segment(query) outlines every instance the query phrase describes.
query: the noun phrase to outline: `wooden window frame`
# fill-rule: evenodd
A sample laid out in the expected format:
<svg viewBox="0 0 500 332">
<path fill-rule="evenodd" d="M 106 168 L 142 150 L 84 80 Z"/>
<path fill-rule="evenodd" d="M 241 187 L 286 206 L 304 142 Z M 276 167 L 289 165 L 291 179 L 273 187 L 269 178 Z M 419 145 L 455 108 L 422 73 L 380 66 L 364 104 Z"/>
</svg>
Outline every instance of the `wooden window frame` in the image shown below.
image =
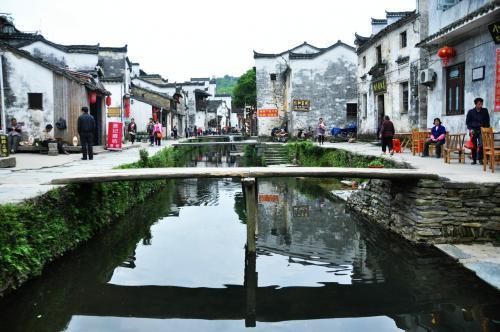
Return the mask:
<svg viewBox="0 0 500 332">
<path fill-rule="evenodd" d="M 400 48 L 406 48 L 407 46 L 407 32 L 406 30 L 400 33 Z"/>
<path fill-rule="evenodd" d="M 452 66 L 446 68 L 446 90 L 445 94 L 446 100 L 446 115 L 449 116 L 457 115 L 461 115 L 465 114 L 464 106 L 465 78 L 465 63 L 462 63 Z M 450 78 L 449 76 L 451 72 L 456 69 L 460 70 L 457 78 Z M 457 90 L 458 92 L 458 97 L 457 94 Z"/>
<path fill-rule="evenodd" d="M 409 82 L 407 81 L 400 83 L 401 95 L 401 110 L 400 112 L 404 114 L 409 112 L 409 88 L 410 90 Z M 404 88 L 406 84 L 406 102 L 405 99 L 405 90 Z"/>
</svg>

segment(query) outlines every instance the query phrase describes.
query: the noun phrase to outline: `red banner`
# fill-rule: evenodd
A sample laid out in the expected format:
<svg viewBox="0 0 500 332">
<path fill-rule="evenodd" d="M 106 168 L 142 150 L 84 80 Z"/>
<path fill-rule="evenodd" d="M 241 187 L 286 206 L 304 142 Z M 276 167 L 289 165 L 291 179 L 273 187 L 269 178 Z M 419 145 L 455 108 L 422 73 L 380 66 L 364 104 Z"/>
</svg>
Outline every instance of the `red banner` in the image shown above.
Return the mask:
<svg viewBox="0 0 500 332">
<path fill-rule="evenodd" d="M 110 150 L 121 150 L 122 148 L 122 123 L 120 122 L 109 122 L 108 125 L 108 134 L 107 149 Z"/>
<path fill-rule="evenodd" d="M 278 117 L 278 109 L 258 109 L 257 112 L 257 116 L 260 117 Z"/>
<path fill-rule="evenodd" d="M 495 96 L 495 104 L 494 111 L 496 112 L 500 112 L 500 48 L 496 48 L 496 77 Z"/>
</svg>

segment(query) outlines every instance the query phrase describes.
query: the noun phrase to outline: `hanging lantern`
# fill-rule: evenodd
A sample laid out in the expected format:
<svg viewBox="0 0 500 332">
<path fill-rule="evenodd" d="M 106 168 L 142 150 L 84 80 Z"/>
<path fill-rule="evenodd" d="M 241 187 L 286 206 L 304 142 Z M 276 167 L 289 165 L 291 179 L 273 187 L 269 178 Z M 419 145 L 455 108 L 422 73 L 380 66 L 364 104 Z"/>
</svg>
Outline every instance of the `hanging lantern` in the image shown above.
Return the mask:
<svg viewBox="0 0 500 332">
<path fill-rule="evenodd" d="M 91 104 L 95 104 L 97 100 L 97 95 L 95 91 L 91 91 L 89 94 L 89 103 Z"/>
<path fill-rule="evenodd" d="M 110 96 L 108 96 L 110 95 L 106 96 L 106 101 L 105 101 L 107 106 L 109 107 L 111 105 L 112 101 Z"/>
<path fill-rule="evenodd" d="M 124 102 L 125 114 L 125 118 L 129 118 L 130 116 L 130 100 L 129 98 L 125 98 Z"/>
<path fill-rule="evenodd" d="M 158 119 L 158 110 L 159 112 L 158 108 L 157 108 L 153 106 L 152 107 L 152 113 L 153 121 L 157 121 Z"/>
<path fill-rule="evenodd" d="M 456 55 L 456 52 L 454 48 L 447 46 L 445 46 L 439 49 L 437 54 L 442 60 L 444 66 L 447 66 L 450 59 Z"/>
</svg>

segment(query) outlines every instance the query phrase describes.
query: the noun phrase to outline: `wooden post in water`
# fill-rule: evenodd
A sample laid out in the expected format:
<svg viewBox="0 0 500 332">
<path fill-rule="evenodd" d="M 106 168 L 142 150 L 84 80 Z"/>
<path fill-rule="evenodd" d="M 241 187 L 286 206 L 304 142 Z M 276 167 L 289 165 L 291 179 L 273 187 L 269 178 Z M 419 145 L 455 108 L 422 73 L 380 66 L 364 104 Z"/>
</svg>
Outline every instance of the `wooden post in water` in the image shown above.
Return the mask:
<svg viewBox="0 0 500 332">
<path fill-rule="evenodd" d="M 245 278 L 244 282 L 246 294 L 246 312 L 245 327 L 256 327 L 256 294 L 258 283 L 258 274 L 256 271 L 256 243 L 255 238 L 257 218 L 256 184 L 255 178 L 243 178 L 242 183 L 244 188 L 247 220 L 246 219 L 247 229 L 247 240 L 245 260 Z"/>
</svg>

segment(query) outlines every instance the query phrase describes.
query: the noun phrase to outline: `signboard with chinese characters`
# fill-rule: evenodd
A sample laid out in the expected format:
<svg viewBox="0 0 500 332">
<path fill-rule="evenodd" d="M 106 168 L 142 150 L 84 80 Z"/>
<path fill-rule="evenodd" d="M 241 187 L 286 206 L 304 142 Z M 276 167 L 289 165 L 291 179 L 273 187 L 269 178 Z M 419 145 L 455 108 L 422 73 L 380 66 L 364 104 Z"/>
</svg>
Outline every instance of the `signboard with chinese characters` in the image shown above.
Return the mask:
<svg viewBox="0 0 500 332">
<path fill-rule="evenodd" d="M 8 146 L 8 136 L 6 135 L 0 135 L 0 157 L 8 157 L 10 152 Z"/>
<path fill-rule="evenodd" d="M 309 206 L 307 205 L 303 205 L 305 206 L 293 206 L 293 217 L 308 217 L 309 215 Z"/>
<path fill-rule="evenodd" d="M 278 117 L 278 109 L 258 109 L 257 112 L 257 116 L 260 117 Z"/>
<path fill-rule="evenodd" d="M 488 27 L 490 33 L 492 37 L 495 44 L 500 44 L 500 22 L 494 22 L 496 23 L 489 24 Z"/>
<path fill-rule="evenodd" d="M 109 122 L 108 125 L 108 134 L 107 149 L 110 150 L 121 150 L 122 148 L 122 123 L 120 122 Z"/>
<path fill-rule="evenodd" d="M 293 111 L 304 111 L 306 112 L 310 110 L 310 100 L 306 99 L 295 99 L 294 98 L 292 107 Z"/>
<path fill-rule="evenodd" d="M 278 202 L 279 200 L 279 196 L 275 194 L 260 194 L 259 197 L 259 201 L 260 203 L 265 202 Z"/>
<path fill-rule="evenodd" d="M 119 117 L 121 116 L 121 112 L 120 107 L 108 107 L 107 110 L 107 116 L 110 117 Z"/>
<path fill-rule="evenodd" d="M 496 112 L 500 112 L 500 48 L 496 48 L 496 65 L 495 67 L 496 71 L 495 76 L 496 80 L 495 89 L 495 104 L 494 111 Z"/>
<path fill-rule="evenodd" d="M 372 82 L 373 91 L 375 94 L 384 93 L 387 91 L 386 81 L 384 77 L 383 79 L 382 79 Z"/>
</svg>

